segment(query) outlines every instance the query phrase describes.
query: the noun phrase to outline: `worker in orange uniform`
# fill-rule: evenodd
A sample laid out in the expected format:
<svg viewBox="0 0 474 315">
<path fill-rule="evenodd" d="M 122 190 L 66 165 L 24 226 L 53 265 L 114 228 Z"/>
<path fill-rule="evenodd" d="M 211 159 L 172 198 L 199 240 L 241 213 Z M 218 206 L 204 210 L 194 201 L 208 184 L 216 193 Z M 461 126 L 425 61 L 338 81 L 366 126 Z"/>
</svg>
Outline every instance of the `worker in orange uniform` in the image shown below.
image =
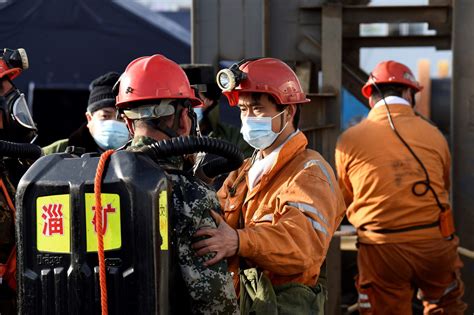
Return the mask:
<svg viewBox="0 0 474 315">
<path fill-rule="evenodd" d="M 194 244 L 198 254 L 203 255 L 209 252 L 216 252 L 216 256 L 206 264 L 213 264 L 226 257 L 230 258 L 229 269 L 233 272 L 235 289 L 240 292 L 242 313 L 246 315 L 251 310 L 261 314 L 277 313 L 312 314 L 324 314 L 325 287 L 317 283 L 321 267 L 325 259 L 331 238 L 341 221 L 345 211 L 344 201 L 331 167 L 318 152 L 307 149 L 308 140 L 298 128 L 301 104 L 309 102 L 296 75 L 287 64 L 277 59 L 263 58 L 244 60 L 218 73 L 217 80 L 231 106 L 238 106 L 241 114 L 242 126 L 241 132 L 246 142 L 256 149 L 252 157 L 246 160 L 241 168 L 231 173 L 218 192 L 218 197 L 225 214 L 224 219 L 214 215 L 219 224 L 218 228 L 197 231 L 196 236 L 211 236 Z M 260 281 L 256 286 L 259 291 L 251 293 L 250 305 L 246 304 L 251 281 Z M 275 292 L 266 296 L 267 291 Z"/>
<path fill-rule="evenodd" d="M 346 202 L 348 219 L 356 227 L 358 236 L 358 263 L 359 273 L 356 285 L 359 292 L 359 308 L 361 314 L 412 314 L 411 303 L 415 286 L 418 290 L 417 297 L 423 301 L 424 314 L 462 314 L 466 307 L 461 300 L 464 290 L 459 271 L 463 265 L 457 253 L 458 239 L 453 235 L 454 229 L 449 201 L 450 153 L 446 140 L 437 128 L 414 111 L 415 94 L 422 89 L 407 66 L 394 61 L 385 61 L 378 64 L 363 87 L 362 92 L 372 108 L 367 119 L 345 131 L 338 140 L 336 151 L 336 164 L 339 181 Z"/>
</svg>

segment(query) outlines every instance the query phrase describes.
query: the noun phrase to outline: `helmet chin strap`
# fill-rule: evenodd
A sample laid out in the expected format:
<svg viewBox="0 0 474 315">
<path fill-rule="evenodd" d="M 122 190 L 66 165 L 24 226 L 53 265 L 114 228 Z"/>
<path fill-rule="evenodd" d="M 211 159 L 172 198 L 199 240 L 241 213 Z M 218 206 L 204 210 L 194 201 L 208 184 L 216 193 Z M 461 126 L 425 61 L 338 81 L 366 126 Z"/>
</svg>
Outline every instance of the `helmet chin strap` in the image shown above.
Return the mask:
<svg viewBox="0 0 474 315">
<path fill-rule="evenodd" d="M 156 128 L 157 129 L 165 134 L 170 138 L 178 137 L 179 136 L 176 132 L 176 131 L 171 128 L 167 127 L 168 126 L 163 126 L 157 125 Z"/>
<path fill-rule="evenodd" d="M 182 107 L 182 108 L 176 110 L 174 125 L 176 131 L 179 127 L 179 122 L 183 109 L 187 109 L 188 110 L 187 114 L 191 121 L 191 126 L 190 135 L 195 136 L 198 134 L 198 123 L 197 116 L 193 109 L 192 104 L 187 100 L 185 100 L 185 101 L 181 103 Z"/>
</svg>

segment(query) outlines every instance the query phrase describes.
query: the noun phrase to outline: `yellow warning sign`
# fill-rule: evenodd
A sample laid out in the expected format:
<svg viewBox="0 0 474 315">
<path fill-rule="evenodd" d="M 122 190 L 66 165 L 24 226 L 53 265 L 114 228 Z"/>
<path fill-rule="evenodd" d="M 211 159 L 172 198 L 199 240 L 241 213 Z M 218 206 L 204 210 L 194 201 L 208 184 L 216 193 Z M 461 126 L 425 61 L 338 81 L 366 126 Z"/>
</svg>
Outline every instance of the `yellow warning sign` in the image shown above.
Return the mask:
<svg viewBox="0 0 474 315">
<path fill-rule="evenodd" d="M 102 212 L 102 225 L 104 245 L 105 250 L 121 249 L 121 231 L 120 208 L 120 198 L 118 194 L 105 194 L 101 194 Z M 93 193 L 85 193 L 85 200 L 86 222 L 86 234 L 87 252 L 97 252 L 97 234 L 95 226 L 95 198 Z"/>
<path fill-rule="evenodd" d="M 161 191 L 159 197 L 159 216 L 160 230 L 160 234 L 162 238 L 161 250 L 168 250 L 168 198 L 167 191 Z"/>
<path fill-rule="evenodd" d="M 70 202 L 68 194 L 62 194 L 60 195 L 54 195 L 38 197 L 36 201 L 36 224 L 37 250 L 42 252 L 65 253 L 70 253 L 70 209 L 69 204 Z"/>
</svg>

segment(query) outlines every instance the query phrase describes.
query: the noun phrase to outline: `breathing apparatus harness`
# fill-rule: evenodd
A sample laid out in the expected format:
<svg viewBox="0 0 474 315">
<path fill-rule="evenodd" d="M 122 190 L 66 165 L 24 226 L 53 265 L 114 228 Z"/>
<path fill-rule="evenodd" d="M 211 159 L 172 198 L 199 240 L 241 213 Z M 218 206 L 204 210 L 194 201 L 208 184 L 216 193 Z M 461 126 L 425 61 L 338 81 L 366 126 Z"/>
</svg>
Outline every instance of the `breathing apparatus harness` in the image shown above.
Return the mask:
<svg viewBox="0 0 474 315">
<path fill-rule="evenodd" d="M 138 151 L 147 155 L 151 158 L 156 161 L 169 157 L 204 152 L 215 154 L 222 157 L 210 161 L 201 167 L 207 177 L 212 178 L 222 173 L 231 171 L 242 165 L 244 158 L 243 153 L 234 145 L 226 141 L 207 137 L 197 136 L 198 130 L 197 119 L 190 102 L 183 101 L 183 108 L 188 108 L 188 114 L 192 122 L 191 136 L 181 137 L 171 128 L 159 124 L 158 118 L 146 119 L 147 123 L 151 123 L 154 127 L 169 136 L 170 139 L 162 140 L 143 147 Z M 95 221 L 98 241 L 99 277 L 101 296 L 101 306 L 103 315 L 108 314 L 105 263 L 102 223 L 100 219 Z M 96 217 L 102 219 L 101 194 L 101 188 L 102 178 L 107 166 L 107 161 L 111 155 L 116 151 L 113 150 L 107 150 L 100 157 L 95 177 L 94 186 Z M 179 117 L 182 109 L 178 109 L 175 117 Z M 177 118 L 175 118 L 174 125 L 177 125 Z"/>
<path fill-rule="evenodd" d="M 441 212 L 439 220 L 428 224 L 418 225 L 400 229 L 385 229 L 369 230 L 378 233 L 387 234 L 411 231 L 429 228 L 437 226 L 440 226 L 441 233 L 445 238 L 452 239 L 454 234 L 454 224 L 452 216 L 452 211 L 450 207 L 445 207 L 440 201 L 436 192 L 432 186 L 428 171 L 422 161 L 398 131 L 394 123 L 389 107 L 381 90 L 376 82 L 377 78 L 371 73 L 370 76 L 373 80 L 372 84 L 375 88 L 380 96 L 381 96 L 385 106 L 390 127 L 398 138 L 407 149 L 422 169 L 425 175 L 425 179 L 417 181 L 412 185 L 412 194 L 418 197 L 425 196 L 430 190 L 434 197 L 437 205 Z M 412 93 L 413 105 L 415 104 L 414 92 Z M 364 227 L 361 227 L 362 232 L 366 230 Z M 421 185 L 422 191 L 417 190 Z"/>
</svg>

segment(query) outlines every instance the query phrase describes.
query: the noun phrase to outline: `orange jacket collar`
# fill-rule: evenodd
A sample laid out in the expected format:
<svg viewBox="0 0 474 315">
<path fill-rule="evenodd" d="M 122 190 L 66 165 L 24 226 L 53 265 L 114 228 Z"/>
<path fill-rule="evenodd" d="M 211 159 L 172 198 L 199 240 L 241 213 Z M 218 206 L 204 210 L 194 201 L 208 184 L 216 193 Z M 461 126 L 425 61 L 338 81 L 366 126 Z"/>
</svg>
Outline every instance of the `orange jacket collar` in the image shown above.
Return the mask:
<svg viewBox="0 0 474 315">
<path fill-rule="evenodd" d="M 402 104 L 391 104 L 387 105 L 389 106 L 390 112 L 392 116 L 399 116 L 401 115 L 406 116 L 414 116 L 415 114 L 413 108 L 409 106 Z M 368 119 L 373 120 L 377 120 L 386 119 L 387 115 L 386 107 L 385 106 L 381 106 L 381 107 L 374 108 L 370 111 L 368 115 Z"/>
<path fill-rule="evenodd" d="M 267 175 L 270 178 L 280 170 L 283 166 L 287 164 L 288 161 L 292 159 L 293 155 L 297 154 L 305 149 L 307 145 L 307 140 L 305 136 L 302 131 L 297 131 L 297 134 L 291 139 L 284 144 L 279 153 L 275 163 L 272 167 L 270 171 Z"/>
<path fill-rule="evenodd" d="M 247 201 L 251 199 L 272 177 L 278 173 L 280 169 L 284 166 L 291 160 L 293 156 L 305 150 L 308 142 L 306 137 L 303 132 L 297 130 L 297 133 L 294 137 L 284 144 L 279 153 L 275 163 L 272 167 L 269 173 L 263 175 L 259 182 L 248 194 L 245 200 Z M 248 187 L 248 175 L 246 172 L 246 181 Z"/>
</svg>

